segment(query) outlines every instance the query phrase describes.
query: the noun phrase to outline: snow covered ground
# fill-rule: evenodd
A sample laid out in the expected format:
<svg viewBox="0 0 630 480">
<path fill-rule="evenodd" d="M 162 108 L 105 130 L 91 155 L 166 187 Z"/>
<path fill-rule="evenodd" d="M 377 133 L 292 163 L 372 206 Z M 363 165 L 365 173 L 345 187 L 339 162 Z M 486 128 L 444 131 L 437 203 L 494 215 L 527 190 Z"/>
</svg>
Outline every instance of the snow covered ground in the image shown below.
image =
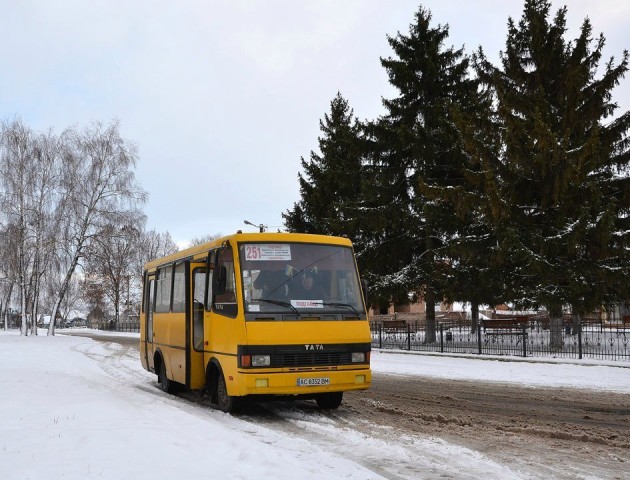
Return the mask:
<svg viewBox="0 0 630 480">
<path fill-rule="evenodd" d="M 418 375 L 449 379 L 477 380 L 491 382 L 512 383 L 532 387 L 559 387 L 589 389 L 622 393 L 630 393 L 630 362 L 620 362 L 591 360 L 552 359 L 488 356 L 481 358 L 477 355 L 448 355 L 424 353 L 420 355 L 414 352 L 384 350 L 372 352 L 372 371 L 403 375 Z"/>
<path fill-rule="evenodd" d="M 135 349 L 74 336 L 22 337 L 15 332 L 0 332 L 0 480 L 75 479 L 223 478 L 236 479 L 325 479 L 432 478 L 421 472 L 443 470 L 452 479 L 465 470 L 467 478 L 519 478 L 508 467 L 494 462 L 473 451 L 432 438 L 408 438 L 400 440 L 412 448 L 401 450 L 401 443 L 389 444 L 367 437 L 357 437 L 357 431 L 341 429 L 323 420 L 319 428 L 323 434 L 339 437 L 338 447 L 330 448 L 316 436 L 292 435 L 290 430 L 278 429 L 261 420 L 234 417 L 180 398 L 166 395 L 156 388 L 155 376 L 142 369 Z M 534 388 L 554 386 L 630 393 L 630 365 L 622 362 L 534 362 L 375 351 L 372 357 L 373 371 L 408 376 L 420 375 L 454 379 L 513 382 Z M 389 475 L 369 466 L 378 464 L 379 455 L 390 458 L 408 456 L 411 450 L 417 470 Z M 294 413 L 290 421 L 299 426 L 305 419 Z"/>
</svg>

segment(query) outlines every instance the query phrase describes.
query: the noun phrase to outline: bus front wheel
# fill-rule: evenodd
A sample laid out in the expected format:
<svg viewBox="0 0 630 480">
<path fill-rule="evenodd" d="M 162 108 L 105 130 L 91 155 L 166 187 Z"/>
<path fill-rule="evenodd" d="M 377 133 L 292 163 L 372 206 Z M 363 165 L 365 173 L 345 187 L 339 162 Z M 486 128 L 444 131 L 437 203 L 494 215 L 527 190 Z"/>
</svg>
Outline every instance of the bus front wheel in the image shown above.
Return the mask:
<svg viewBox="0 0 630 480">
<path fill-rule="evenodd" d="M 227 387 L 224 375 L 221 373 L 218 380 L 217 389 L 217 403 L 220 410 L 227 413 L 234 413 L 238 411 L 241 405 L 241 401 L 242 399 L 238 397 L 230 396 L 227 391 Z"/>
<path fill-rule="evenodd" d="M 316 397 L 317 404 L 321 409 L 325 409 L 329 410 L 338 408 L 341 405 L 343 397 L 343 392 L 333 392 L 320 394 Z"/>
</svg>

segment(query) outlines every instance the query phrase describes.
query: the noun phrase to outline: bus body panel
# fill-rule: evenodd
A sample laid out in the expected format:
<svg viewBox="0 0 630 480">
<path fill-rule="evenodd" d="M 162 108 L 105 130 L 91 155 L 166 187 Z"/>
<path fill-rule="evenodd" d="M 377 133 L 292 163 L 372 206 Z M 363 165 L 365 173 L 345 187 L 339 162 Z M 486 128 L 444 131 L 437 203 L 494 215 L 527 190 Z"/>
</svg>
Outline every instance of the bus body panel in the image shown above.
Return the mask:
<svg viewBox="0 0 630 480">
<path fill-rule="evenodd" d="M 368 322 L 364 320 L 322 321 L 305 319 L 298 321 L 252 321 L 246 322 L 247 336 L 247 345 L 266 345 L 299 344 L 317 345 L 335 343 L 371 343 L 371 335 Z"/>
<path fill-rule="evenodd" d="M 187 385 L 188 388 L 194 390 L 199 390 L 205 387 L 205 369 L 204 352 L 194 351 L 194 349 L 191 353 L 191 358 L 190 375 L 189 382 Z"/>
<path fill-rule="evenodd" d="M 154 349 L 159 349 L 162 355 L 167 368 L 167 375 L 169 379 L 182 384 L 186 384 L 186 338 L 185 318 L 184 314 L 178 313 L 154 313 L 153 319 L 154 325 Z"/>
<path fill-rule="evenodd" d="M 217 362 L 219 365 L 226 381 L 227 391 L 229 395 L 234 396 L 239 395 L 239 389 L 238 382 L 240 381 L 240 377 L 238 373 L 237 362 L 237 358 L 236 354 L 225 354 L 213 352 L 213 353 L 206 353 L 206 365 L 208 365 L 212 362 Z"/>
<path fill-rule="evenodd" d="M 237 351 L 237 345 L 246 338 L 245 331 L 245 327 L 242 320 L 226 317 L 209 312 L 206 312 L 204 322 L 205 342 L 204 350 L 212 353 L 223 354 L 236 355 Z"/>
<path fill-rule="evenodd" d="M 272 369 L 241 369 L 239 372 L 241 376 L 241 387 L 236 395 L 268 394 L 285 395 L 304 395 L 334 391 L 341 391 L 367 389 L 371 382 L 371 374 L 369 364 L 364 363 L 355 365 L 337 365 L 281 367 Z M 341 344 L 352 350 L 352 345 L 357 345 L 357 351 L 369 350 L 371 336 L 368 322 L 363 320 L 324 321 L 309 320 L 301 320 L 296 322 L 280 321 L 252 321 L 246 322 L 248 346 L 256 346 L 285 347 L 292 346 L 299 350 L 314 352 L 321 348 L 322 350 Z M 330 383 L 326 385 L 298 386 L 298 378 L 326 378 Z"/>
</svg>

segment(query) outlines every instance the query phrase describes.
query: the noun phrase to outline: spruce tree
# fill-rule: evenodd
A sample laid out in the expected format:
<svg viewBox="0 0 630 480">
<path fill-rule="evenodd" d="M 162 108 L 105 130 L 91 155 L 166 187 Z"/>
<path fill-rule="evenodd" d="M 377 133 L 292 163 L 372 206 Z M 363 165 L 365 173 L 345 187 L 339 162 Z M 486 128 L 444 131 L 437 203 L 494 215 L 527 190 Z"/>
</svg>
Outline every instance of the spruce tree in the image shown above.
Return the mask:
<svg viewBox="0 0 630 480">
<path fill-rule="evenodd" d="M 344 235 L 353 238 L 357 232 L 363 180 L 363 170 L 362 166 L 363 154 L 362 126 L 354 116 L 348 102 L 339 92 L 330 104 L 330 113 L 325 114 L 324 119 L 319 121 L 322 134 L 318 139 L 320 153 L 311 151 L 310 160 L 300 159 L 304 174 L 298 173 L 300 188 L 300 200 L 294 204 L 293 208 L 282 214 L 284 219 L 286 228 L 290 231 L 334 235 Z"/>
<path fill-rule="evenodd" d="M 464 160 L 463 147 L 452 113 L 453 106 L 459 104 L 465 107 L 475 101 L 476 84 L 468 76 L 469 60 L 461 49 L 447 48 L 444 44 L 448 37 L 448 26 L 431 27 L 431 13 L 420 7 L 407 35 L 400 34 L 387 38 L 396 56 L 380 60 L 387 72 L 389 81 L 398 91 L 398 97 L 383 100 L 387 113 L 369 127 L 369 133 L 376 147 L 371 164 L 375 177 L 374 203 L 385 208 L 381 229 L 375 231 L 376 238 L 365 253 L 388 260 L 380 274 L 380 283 L 391 288 L 391 295 L 403 296 L 405 292 L 421 289 L 425 299 L 427 316 L 426 342 L 435 341 L 435 303 L 443 300 L 448 284 L 449 260 L 444 248 L 447 233 L 452 231 L 452 208 L 438 193 L 431 193 L 432 189 L 448 188 L 460 182 Z"/>
<path fill-rule="evenodd" d="M 573 41 L 565 40 L 567 7 L 559 9 L 551 20 L 549 0 L 526 0 L 522 17 L 518 25 L 510 18 L 505 51 L 501 53 L 501 67 L 493 67 L 480 49 L 476 56 L 476 65 L 479 76 L 496 94 L 494 122 L 487 131 L 489 138 L 498 132 L 501 138 L 500 147 L 477 149 L 475 153 L 484 174 L 484 190 L 501 254 L 509 266 L 510 276 L 505 278 L 513 300 L 524 306 L 546 306 L 553 318 L 559 319 L 564 306 L 571 306 L 575 315 L 587 313 L 603 304 L 627 299 L 628 247 L 630 232 L 626 225 L 630 208 L 629 150 L 627 133 L 630 126 L 629 112 L 612 119 L 617 106 L 612 100 L 612 90 L 624 76 L 628 66 L 628 52 L 624 52 L 618 65 L 610 58 L 601 76 L 597 78 L 604 40 L 603 34 L 594 40 L 589 19 L 583 21 L 579 36 Z"/>
</svg>

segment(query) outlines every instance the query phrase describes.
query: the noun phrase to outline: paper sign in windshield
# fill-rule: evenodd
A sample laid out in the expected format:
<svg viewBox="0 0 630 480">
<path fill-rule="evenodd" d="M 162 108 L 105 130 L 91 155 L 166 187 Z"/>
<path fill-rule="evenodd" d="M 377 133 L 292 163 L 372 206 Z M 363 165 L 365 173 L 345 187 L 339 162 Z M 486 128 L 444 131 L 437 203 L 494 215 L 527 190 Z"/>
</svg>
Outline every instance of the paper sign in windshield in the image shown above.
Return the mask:
<svg viewBox="0 0 630 480">
<path fill-rule="evenodd" d="M 296 308 L 312 308 L 323 309 L 323 300 L 291 300 L 291 305 Z"/>
<path fill-rule="evenodd" d="M 247 261 L 291 261 L 291 249 L 290 245 L 284 244 L 258 244 L 254 245 L 245 245 L 245 257 Z"/>
</svg>

